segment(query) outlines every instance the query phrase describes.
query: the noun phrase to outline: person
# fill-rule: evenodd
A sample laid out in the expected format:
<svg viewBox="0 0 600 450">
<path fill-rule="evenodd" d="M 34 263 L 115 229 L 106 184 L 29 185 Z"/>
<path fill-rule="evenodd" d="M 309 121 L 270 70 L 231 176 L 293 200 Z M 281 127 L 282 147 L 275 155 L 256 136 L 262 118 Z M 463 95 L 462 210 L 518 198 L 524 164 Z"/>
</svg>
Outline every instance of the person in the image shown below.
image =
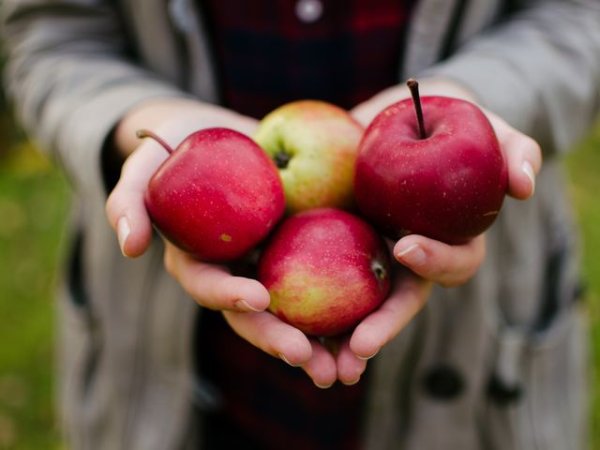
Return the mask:
<svg viewBox="0 0 600 450">
<path fill-rule="evenodd" d="M 146 449 L 215 448 L 572 449 L 583 448 L 586 440 L 586 356 L 584 324 L 578 305 L 577 239 L 564 190 L 559 158 L 593 123 L 600 101 L 600 9 L 596 1 L 501 1 L 383 0 L 341 3 L 330 0 L 187 1 L 5 0 L 2 5 L 3 31 L 7 51 L 6 86 L 24 126 L 41 147 L 52 152 L 71 179 L 75 193 L 72 250 L 60 304 L 60 405 L 68 443 L 74 448 Z M 380 309 L 363 320 L 335 352 L 265 311 L 270 299 L 264 286 L 225 267 L 198 261 L 157 236 L 144 208 L 143 196 L 147 181 L 166 155 L 154 142 L 135 138 L 137 128 L 151 129 L 174 146 L 193 130 L 221 125 L 252 135 L 261 116 L 287 101 L 315 97 L 343 106 L 365 125 L 387 105 L 409 95 L 402 81 L 410 75 L 419 79 L 422 94 L 450 95 L 474 101 L 485 110 L 499 138 L 509 171 L 509 195 L 493 228 L 463 245 L 451 246 L 413 234 L 394 243 L 393 256 L 415 275 L 395 280 L 393 291 Z"/>
</svg>

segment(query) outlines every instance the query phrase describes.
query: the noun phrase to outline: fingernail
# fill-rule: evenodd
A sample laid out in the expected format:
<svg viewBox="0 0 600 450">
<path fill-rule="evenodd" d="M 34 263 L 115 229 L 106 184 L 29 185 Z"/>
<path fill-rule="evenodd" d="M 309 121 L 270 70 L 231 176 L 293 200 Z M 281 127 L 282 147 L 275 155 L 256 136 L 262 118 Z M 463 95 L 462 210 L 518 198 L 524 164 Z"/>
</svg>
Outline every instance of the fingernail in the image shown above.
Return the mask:
<svg viewBox="0 0 600 450">
<path fill-rule="evenodd" d="M 531 195 L 533 195 L 535 191 L 535 176 L 533 168 L 530 162 L 525 160 L 522 164 L 522 170 L 529 179 L 531 183 Z"/>
<path fill-rule="evenodd" d="M 343 382 L 343 384 L 347 386 L 351 386 L 356 384 L 360 381 L 360 377 L 355 380 L 348 382 Z"/>
<path fill-rule="evenodd" d="M 125 252 L 125 245 L 129 235 L 131 231 L 129 223 L 126 217 L 122 216 L 118 221 L 117 226 L 117 235 L 118 241 L 121 251 L 124 256 L 129 256 Z"/>
<path fill-rule="evenodd" d="M 299 365 L 298 364 L 294 364 L 289 361 L 285 356 L 285 355 L 281 353 L 278 355 L 280 359 L 289 365 L 293 367 L 299 367 Z"/>
<path fill-rule="evenodd" d="M 407 247 L 396 252 L 396 259 L 409 265 L 419 266 L 424 264 L 426 260 L 426 255 L 422 248 L 418 244 L 414 244 Z"/>
<path fill-rule="evenodd" d="M 377 354 L 379 350 L 378 350 L 369 356 L 364 357 L 362 356 L 356 355 L 359 359 L 364 360 L 366 360 L 365 361 L 370 359 L 377 355 Z"/>
<path fill-rule="evenodd" d="M 242 299 L 238 299 L 240 300 L 235 301 L 234 306 L 238 309 L 243 311 L 258 312 L 263 311 L 260 309 L 258 309 L 254 307 Z"/>
<path fill-rule="evenodd" d="M 334 383 L 333 382 L 328 384 L 320 384 L 316 382 L 314 382 L 315 386 L 321 389 L 327 389 L 331 387 Z"/>
</svg>

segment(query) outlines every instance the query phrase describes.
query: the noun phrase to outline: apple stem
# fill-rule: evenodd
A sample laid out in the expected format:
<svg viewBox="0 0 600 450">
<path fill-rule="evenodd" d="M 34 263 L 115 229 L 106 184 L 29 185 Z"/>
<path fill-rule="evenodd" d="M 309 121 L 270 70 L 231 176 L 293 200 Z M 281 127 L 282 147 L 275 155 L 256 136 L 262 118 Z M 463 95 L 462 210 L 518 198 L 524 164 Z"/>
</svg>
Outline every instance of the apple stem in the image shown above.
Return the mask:
<svg viewBox="0 0 600 450">
<path fill-rule="evenodd" d="M 141 129 L 136 131 L 136 136 L 141 139 L 146 138 L 151 138 L 157 142 L 170 154 L 174 152 L 174 149 L 164 140 L 153 132 L 149 130 L 145 129 Z"/>
<path fill-rule="evenodd" d="M 418 86 L 418 82 L 414 79 L 410 78 L 412 79 L 408 79 L 406 83 L 411 93 L 412 98 L 416 113 L 419 135 L 419 139 L 424 139 L 427 137 L 425 128 L 424 119 Z"/>
</svg>

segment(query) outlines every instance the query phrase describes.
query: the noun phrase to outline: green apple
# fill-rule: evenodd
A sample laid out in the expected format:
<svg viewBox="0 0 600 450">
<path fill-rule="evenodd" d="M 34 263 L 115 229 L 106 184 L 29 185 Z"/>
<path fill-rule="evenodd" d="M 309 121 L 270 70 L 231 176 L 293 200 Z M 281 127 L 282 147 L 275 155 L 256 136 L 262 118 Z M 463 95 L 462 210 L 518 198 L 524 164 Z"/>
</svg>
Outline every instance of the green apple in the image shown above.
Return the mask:
<svg viewBox="0 0 600 450">
<path fill-rule="evenodd" d="M 260 123 L 254 140 L 264 149 L 277 165 L 283 183 L 287 210 L 289 214 L 320 207 L 334 207 L 347 210 L 353 206 L 353 182 L 357 149 L 365 129 L 346 110 L 326 102 L 314 100 L 302 100 L 285 104 L 265 116 Z"/>
</svg>

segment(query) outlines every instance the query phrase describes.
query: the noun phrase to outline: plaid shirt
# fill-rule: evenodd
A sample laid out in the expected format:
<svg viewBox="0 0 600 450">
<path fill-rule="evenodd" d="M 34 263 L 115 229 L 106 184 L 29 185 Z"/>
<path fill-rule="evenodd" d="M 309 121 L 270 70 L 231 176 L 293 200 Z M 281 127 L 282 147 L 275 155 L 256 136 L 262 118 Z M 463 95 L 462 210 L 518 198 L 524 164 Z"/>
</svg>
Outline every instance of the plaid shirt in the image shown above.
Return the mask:
<svg viewBox="0 0 600 450">
<path fill-rule="evenodd" d="M 220 72 L 221 97 L 224 104 L 242 113 L 259 118 L 287 101 L 310 98 L 328 101 L 346 108 L 350 108 L 381 90 L 397 83 L 406 21 L 414 0 L 232 0 L 204 0 L 209 28 L 212 32 L 214 52 Z M 322 13 L 311 22 L 299 20 L 299 4 L 322 4 Z"/>
<path fill-rule="evenodd" d="M 406 22 L 413 2 L 409 0 L 316 0 L 235 0 L 208 0 L 203 3 L 212 35 L 213 51 L 218 64 L 222 103 L 241 113 L 258 118 L 289 101 L 308 98 L 325 100 L 348 109 L 385 88 L 397 83 Z M 355 449 L 359 446 L 362 404 L 369 373 L 365 373 L 357 385 L 349 387 L 337 383 L 330 389 L 322 390 L 315 387 L 301 369 L 293 368 L 253 347 L 233 333 L 218 313 L 205 311 L 197 338 L 202 375 L 217 388 L 223 401 L 221 410 L 205 416 L 207 448 L 295 450 Z"/>
</svg>

